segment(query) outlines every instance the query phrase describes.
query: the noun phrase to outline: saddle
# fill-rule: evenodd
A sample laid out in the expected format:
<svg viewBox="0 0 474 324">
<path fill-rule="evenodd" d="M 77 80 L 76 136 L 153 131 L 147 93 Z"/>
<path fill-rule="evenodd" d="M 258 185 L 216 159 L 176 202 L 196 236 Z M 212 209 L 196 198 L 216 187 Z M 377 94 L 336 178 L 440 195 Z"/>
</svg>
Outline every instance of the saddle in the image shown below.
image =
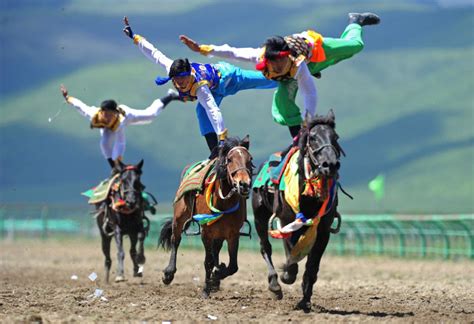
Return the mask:
<svg viewBox="0 0 474 324">
<path fill-rule="evenodd" d="M 98 204 L 103 202 L 107 199 L 112 188 L 115 184 L 120 174 L 118 173 L 102 181 L 96 186 L 80 194 L 89 198 L 88 203 L 92 205 Z M 154 195 L 149 192 L 143 191 L 142 194 L 145 203 L 144 207 L 144 211 L 149 211 L 153 216 L 156 212 L 156 207 L 155 207 L 158 203 Z"/>
<path fill-rule="evenodd" d="M 119 177 L 118 173 L 111 177 L 104 180 L 100 182 L 97 186 L 90 189 L 82 193 L 81 194 L 89 198 L 88 203 L 89 204 L 95 204 L 100 203 L 107 199 L 107 198 L 112 187 L 115 182 L 115 180 Z"/>
<path fill-rule="evenodd" d="M 216 158 L 208 162 L 204 161 L 200 161 L 186 167 L 183 171 L 180 184 L 175 197 L 174 204 L 178 201 L 183 197 L 185 193 L 192 191 L 202 192 L 208 179 L 214 174 L 214 167 L 216 162 Z"/>
<path fill-rule="evenodd" d="M 253 186 L 254 190 L 259 188 L 274 186 L 278 187 L 283 181 L 285 171 L 291 159 L 295 153 L 299 151 L 299 148 L 295 146 L 290 149 L 282 158 L 282 152 L 277 152 L 272 154 L 265 163 L 255 179 Z"/>
</svg>

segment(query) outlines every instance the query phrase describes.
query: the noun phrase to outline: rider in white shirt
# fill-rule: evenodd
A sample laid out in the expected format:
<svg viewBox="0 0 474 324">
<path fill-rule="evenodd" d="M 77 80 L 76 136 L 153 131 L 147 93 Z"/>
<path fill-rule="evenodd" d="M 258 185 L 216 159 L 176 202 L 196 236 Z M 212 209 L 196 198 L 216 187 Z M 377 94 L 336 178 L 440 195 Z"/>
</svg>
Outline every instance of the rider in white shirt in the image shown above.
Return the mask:
<svg viewBox="0 0 474 324">
<path fill-rule="evenodd" d="M 114 100 L 106 100 L 101 103 L 100 107 L 89 106 L 78 99 L 68 95 L 68 91 L 62 84 L 60 89 L 67 103 L 73 106 L 82 115 L 91 121 L 90 128 L 99 128 L 101 136 L 100 147 L 103 155 L 113 169 L 116 160 L 121 160 L 124 154 L 126 145 L 125 128 L 129 125 L 138 125 L 151 123 L 163 110 L 170 101 L 179 99 L 178 93 L 170 89 L 165 97 L 154 100 L 150 106 L 142 110 L 134 109 L 122 104 L 118 105 Z"/>
</svg>

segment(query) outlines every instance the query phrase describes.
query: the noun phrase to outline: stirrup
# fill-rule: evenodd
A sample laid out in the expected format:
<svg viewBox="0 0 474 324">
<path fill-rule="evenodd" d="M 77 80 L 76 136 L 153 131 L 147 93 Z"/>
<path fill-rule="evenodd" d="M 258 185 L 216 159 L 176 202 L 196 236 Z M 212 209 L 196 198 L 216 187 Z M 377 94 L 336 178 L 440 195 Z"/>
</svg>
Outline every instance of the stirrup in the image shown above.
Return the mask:
<svg viewBox="0 0 474 324">
<path fill-rule="evenodd" d="M 239 231 L 240 236 L 248 236 L 250 240 L 252 237 L 251 232 L 252 234 L 252 228 L 250 222 L 247 220 L 245 220 L 243 225 L 242 226 L 240 230 L 242 230 L 244 227 L 246 223 L 248 226 L 248 233 L 240 231 L 240 233 Z"/>
<path fill-rule="evenodd" d="M 198 221 L 197 221 L 192 218 L 190 218 L 185 222 L 184 227 L 185 228 L 183 231 L 186 236 L 196 236 L 201 234 L 201 227 Z M 189 228 L 190 227 L 191 227 L 193 223 L 196 223 L 198 227 L 197 231 L 193 232 L 188 232 Z M 186 228 L 186 227 L 188 223 L 191 223 L 187 229 Z"/>
<path fill-rule="evenodd" d="M 330 233 L 335 234 L 339 233 L 341 224 L 342 223 L 342 219 L 340 214 L 336 210 L 336 214 L 333 221 L 337 219 L 337 223 L 336 228 L 334 228 L 330 227 Z"/>
</svg>

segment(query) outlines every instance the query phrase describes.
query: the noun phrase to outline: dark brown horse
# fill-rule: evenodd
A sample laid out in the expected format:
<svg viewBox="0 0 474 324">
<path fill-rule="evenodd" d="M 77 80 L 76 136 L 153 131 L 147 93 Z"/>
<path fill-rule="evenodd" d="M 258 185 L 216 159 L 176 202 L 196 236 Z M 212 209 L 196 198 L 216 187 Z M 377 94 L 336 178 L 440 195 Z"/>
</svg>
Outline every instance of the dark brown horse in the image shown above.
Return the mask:
<svg viewBox="0 0 474 324">
<path fill-rule="evenodd" d="M 308 127 L 300 131 L 298 164 L 297 168 L 299 197 L 299 214 L 320 224 L 312 229 L 317 229 L 316 238 L 313 245 L 309 245 L 302 285 L 303 297 L 299 302 L 296 307 L 308 313 L 311 308 L 311 299 L 313 287 L 317 279 L 321 258 L 329 241 L 332 223 L 336 216 L 340 223 L 340 217 L 336 210 L 337 206 L 337 190 L 338 170 L 340 166 L 339 158 L 343 152 L 337 141 L 338 137 L 335 131 L 335 118 L 332 109 L 326 117 L 318 117 L 308 123 Z M 254 190 L 252 200 L 256 229 L 260 239 L 261 253 L 267 264 L 269 271 L 268 278 L 270 291 L 278 298 L 282 298 L 283 294 L 278 281 L 278 276 L 272 261 L 272 247 L 269 240 L 269 226 L 272 227 L 273 215 L 278 218 L 283 227 L 294 222 L 297 215 L 285 198 L 285 191 L 280 191 L 278 187 L 269 185 Z M 296 246 L 295 241 L 290 238 L 285 237 L 283 241 L 287 260 L 284 266 L 284 272 L 281 277 L 281 281 L 286 284 L 294 284 L 298 271 L 298 262 L 304 256 L 295 259 L 292 249 Z M 320 180 L 320 191 L 316 194 L 312 191 L 304 192 L 309 183 L 315 183 Z M 296 235 L 305 231 L 309 227 L 302 227 L 290 235 Z M 328 200 L 332 190 L 332 201 Z"/>
<path fill-rule="evenodd" d="M 113 236 L 116 242 L 118 263 L 117 268 L 116 282 L 124 281 L 124 260 L 125 254 L 123 248 L 123 236 L 128 235 L 131 241 L 130 254 L 133 264 L 133 277 L 142 277 L 145 260 L 144 249 L 144 241 L 149 228 L 149 219 L 144 215 L 145 202 L 141 194 L 145 188 L 140 179 L 142 172 L 143 160 L 136 165 L 126 165 L 119 161 L 115 167 L 115 179 L 108 196 L 104 202 L 96 205 L 97 211 L 97 223 L 100 231 L 102 242 L 102 250 L 105 257 L 105 261 L 106 281 L 109 282 L 109 275 L 112 262 L 110 255 L 110 243 Z"/>
<path fill-rule="evenodd" d="M 224 215 L 213 223 L 202 225 L 201 237 L 205 248 L 205 259 L 204 263 L 206 276 L 203 292 L 203 297 L 207 298 L 212 290 L 218 290 L 221 280 L 237 272 L 238 268 L 237 258 L 240 233 L 240 229 L 246 219 L 246 201 L 250 192 L 252 176 L 252 158 L 248 150 L 249 146 L 248 136 L 241 141 L 234 138 L 228 139 L 219 150 L 219 155 L 215 167 L 215 180 L 201 193 L 193 191 L 187 193 L 174 204 L 174 217 L 163 225 L 159 242 L 166 250 L 172 249 L 168 266 L 164 270 L 163 283 L 168 284 L 172 283 L 176 269 L 177 252 L 181 239 L 182 232 L 187 222 L 195 215 L 215 216 L 220 213 Z M 223 263 L 219 263 L 219 253 L 222 247 L 224 240 L 227 241 L 229 257 L 229 262 L 227 266 Z"/>
</svg>

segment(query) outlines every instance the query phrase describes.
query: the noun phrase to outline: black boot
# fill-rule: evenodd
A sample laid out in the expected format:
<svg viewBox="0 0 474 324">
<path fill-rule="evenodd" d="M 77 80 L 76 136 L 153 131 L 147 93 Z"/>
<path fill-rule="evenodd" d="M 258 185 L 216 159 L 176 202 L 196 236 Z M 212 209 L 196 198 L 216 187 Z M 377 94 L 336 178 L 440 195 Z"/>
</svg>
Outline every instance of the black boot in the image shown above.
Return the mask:
<svg viewBox="0 0 474 324">
<path fill-rule="evenodd" d="M 354 24 L 358 24 L 361 26 L 371 25 L 375 25 L 380 23 L 380 19 L 376 14 L 372 13 L 350 13 L 348 14 L 349 18 L 349 24 L 356 23 Z"/>
<path fill-rule="evenodd" d="M 177 91 L 170 89 L 169 89 L 166 96 L 160 99 L 165 107 L 168 103 L 169 103 L 174 100 L 178 100 L 180 99 L 179 94 Z"/>
</svg>

